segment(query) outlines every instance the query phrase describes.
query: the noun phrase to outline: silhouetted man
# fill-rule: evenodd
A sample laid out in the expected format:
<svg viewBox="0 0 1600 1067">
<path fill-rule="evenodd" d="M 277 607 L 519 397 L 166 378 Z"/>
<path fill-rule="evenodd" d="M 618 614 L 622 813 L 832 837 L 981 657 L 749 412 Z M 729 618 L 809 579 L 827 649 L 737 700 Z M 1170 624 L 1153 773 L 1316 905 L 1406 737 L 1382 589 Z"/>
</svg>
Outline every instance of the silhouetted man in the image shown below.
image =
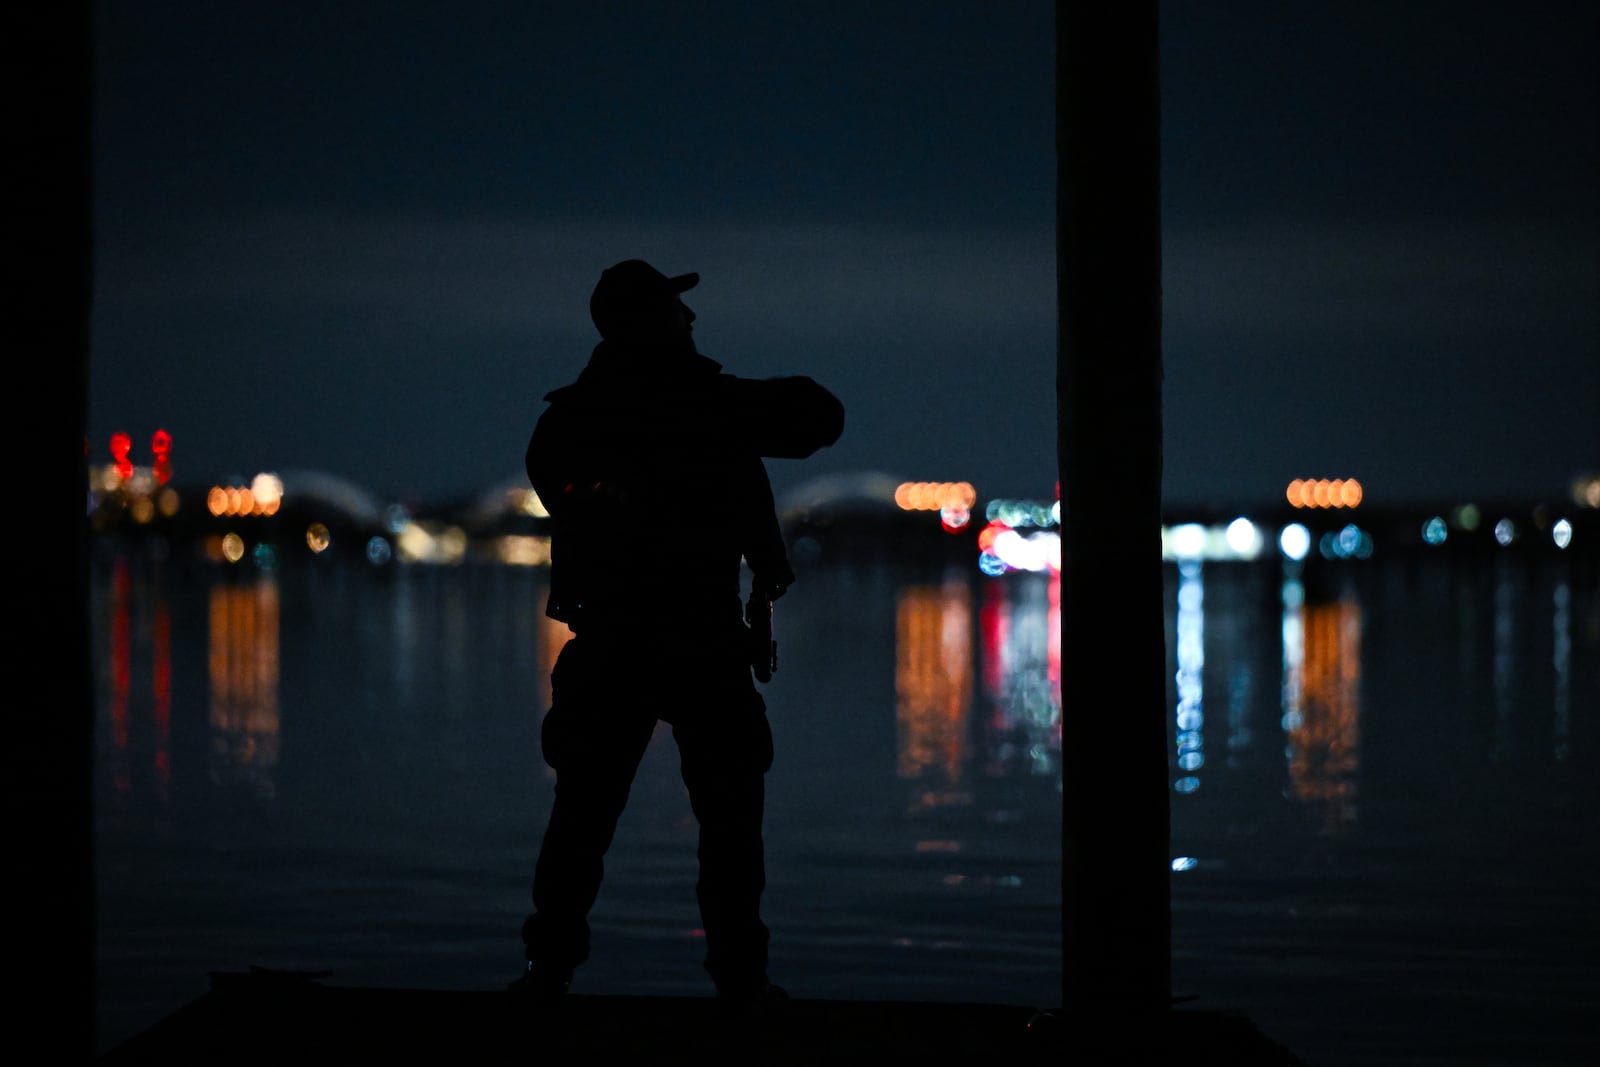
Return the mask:
<svg viewBox="0 0 1600 1067">
<path fill-rule="evenodd" d="M 753 575 L 752 604 L 768 606 L 793 582 L 762 457 L 803 458 L 836 441 L 843 428 L 843 405 L 811 378 L 742 379 L 726 373 L 694 348 L 693 314 L 680 297 L 700 280 L 696 273 L 668 277 L 641 260 L 627 260 L 603 271 L 591 297 L 591 315 L 602 339 L 575 383 L 549 393 L 526 453 L 527 474 L 553 521 L 548 614 L 575 632 L 552 668 L 552 704 L 542 727 L 543 758 L 556 772 L 555 798 L 532 882 L 534 911 L 523 925 L 528 970 L 511 987 L 545 997 L 562 993 L 591 948 L 588 917 L 602 882 L 603 859 L 658 718 L 671 724 L 693 813 L 700 826 L 698 898 L 706 940 L 705 964 L 725 1005 L 744 1010 L 784 996 L 767 975 L 768 930 L 759 911 L 765 881 L 762 831 L 765 775 L 773 758 L 771 730 L 751 672 L 770 668 L 771 646 L 741 610 L 741 559 Z"/>
</svg>

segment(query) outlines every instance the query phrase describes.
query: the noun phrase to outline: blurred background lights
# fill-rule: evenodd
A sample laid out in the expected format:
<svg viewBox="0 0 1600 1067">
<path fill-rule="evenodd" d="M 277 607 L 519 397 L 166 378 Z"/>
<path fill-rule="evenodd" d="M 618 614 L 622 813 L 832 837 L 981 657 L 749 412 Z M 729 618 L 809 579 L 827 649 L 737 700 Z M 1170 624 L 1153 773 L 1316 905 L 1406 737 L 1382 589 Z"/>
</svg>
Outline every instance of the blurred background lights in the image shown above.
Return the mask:
<svg viewBox="0 0 1600 1067">
<path fill-rule="evenodd" d="M 1174 527 L 1171 532 L 1171 545 L 1173 554 L 1180 559 L 1199 559 L 1205 551 L 1206 531 L 1202 525 L 1191 523 Z"/>
<path fill-rule="evenodd" d="M 945 507 L 940 511 L 942 527 L 952 533 L 958 532 L 966 527 L 970 520 L 970 511 L 964 507 Z"/>
<path fill-rule="evenodd" d="M 1059 500 L 1050 505 L 1034 501 L 1002 499 L 988 501 L 985 510 L 985 518 L 992 523 L 1000 523 L 1013 528 L 1039 527 L 1046 528 L 1060 525 Z"/>
<path fill-rule="evenodd" d="M 1356 555 L 1363 541 L 1363 533 L 1359 528 L 1353 525 L 1347 525 L 1338 534 L 1337 543 L 1341 556 L 1348 557 Z"/>
<path fill-rule="evenodd" d="M 537 493 L 531 489 L 518 491 L 521 500 L 516 504 L 515 509 L 535 518 L 547 518 L 549 514 Z"/>
<path fill-rule="evenodd" d="M 410 516 L 405 507 L 396 503 L 388 506 L 384 513 L 384 527 L 391 534 L 399 534 L 410 521 Z"/>
<path fill-rule="evenodd" d="M 306 530 L 306 542 L 309 549 L 315 554 L 319 554 L 327 550 L 331 544 L 331 536 L 328 527 L 321 523 L 314 523 Z"/>
<path fill-rule="evenodd" d="M 509 535 L 499 539 L 496 546 L 495 555 L 502 563 L 515 566 L 544 566 L 550 562 L 550 540 L 546 537 L 523 535 Z"/>
<path fill-rule="evenodd" d="M 282 485 L 275 475 L 258 475 L 251 487 L 227 486 L 214 486 L 208 491 L 206 501 L 208 511 L 214 516 L 268 516 L 276 514 L 282 502 Z"/>
<path fill-rule="evenodd" d="M 1294 508 L 1337 508 L 1356 507 L 1361 503 L 1364 493 L 1361 483 L 1355 479 L 1304 479 L 1296 478 L 1290 482 L 1285 491 L 1286 499 Z"/>
<path fill-rule="evenodd" d="M 1459 528 L 1469 532 L 1474 531 L 1478 528 L 1481 520 L 1481 513 L 1477 506 L 1469 503 L 1456 508 L 1453 516 L 1455 525 Z"/>
<path fill-rule="evenodd" d="M 1186 857 L 1176 857 L 1171 860 L 1171 870 L 1175 872 L 1189 871 L 1198 865 L 1198 860 L 1193 857 Z"/>
<path fill-rule="evenodd" d="M 243 540 L 238 534 L 230 532 L 223 537 L 221 543 L 221 553 L 224 559 L 231 563 L 237 563 L 243 558 L 245 551 L 245 545 Z"/>
<path fill-rule="evenodd" d="M 1294 561 L 1303 561 L 1310 551 L 1311 539 L 1309 530 L 1303 524 L 1295 523 L 1285 527 L 1280 534 L 1279 545 L 1284 556 Z"/>
<path fill-rule="evenodd" d="M 253 560 L 257 568 L 265 572 L 271 572 L 276 570 L 278 562 L 278 553 L 274 546 L 266 543 L 262 543 L 257 545 L 252 554 Z"/>
<path fill-rule="evenodd" d="M 1509 546 L 1516 540 L 1517 534 L 1515 524 L 1510 518 L 1501 518 L 1495 525 L 1493 532 L 1495 540 L 1502 546 Z"/>
<path fill-rule="evenodd" d="M 250 489 L 253 498 L 261 514 L 270 515 L 275 514 L 281 504 L 283 495 L 283 483 L 277 475 L 270 473 L 260 473 L 253 479 Z"/>
<path fill-rule="evenodd" d="M 1225 530 L 1225 537 L 1228 545 L 1237 556 L 1247 559 L 1254 559 L 1261 551 L 1263 539 L 1259 529 L 1248 518 L 1240 517 L 1232 521 Z"/>
<path fill-rule="evenodd" d="M 1422 539 L 1426 544 L 1436 546 L 1444 543 L 1448 536 L 1448 526 L 1442 517 L 1436 516 L 1427 520 L 1422 527 Z"/>
<path fill-rule="evenodd" d="M 1559 549 L 1566 549 L 1572 541 L 1572 525 L 1569 520 L 1563 518 L 1556 521 L 1552 528 L 1552 540 Z"/>
<path fill-rule="evenodd" d="M 895 493 L 895 503 L 903 510 L 932 511 L 942 511 L 947 508 L 957 508 L 969 510 L 976 505 L 976 493 L 973 486 L 966 482 L 906 482 L 898 486 Z"/>
<path fill-rule="evenodd" d="M 1059 569 L 1059 538 L 1052 534 L 1041 532 L 1026 536 L 1015 530 L 1007 529 L 997 533 L 988 554 L 998 558 L 1009 569 L 1033 572 L 1040 572 L 1050 569 L 1053 563 Z M 1052 560 L 1052 548 L 1054 548 L 1054 560 Z"/>
<path fill-rule="evenodd" d="M 392 557 L 392 549 L 388 541 L 381 536 L 373 536 L 368 540 L 365 552 L 367 560 L 375 566 L 381 566 L 387 564 Z"/>
<path fill-rule="evenodd" d="M 113 468 L 122 479 L 126 479 L 132 476 L 133 470 L 133 464 L 130 458 L 132 443 L 131 437 L 126 433 L 120 431 L 112 434 L 108 444 L 113 460 Z"/>
</svg>

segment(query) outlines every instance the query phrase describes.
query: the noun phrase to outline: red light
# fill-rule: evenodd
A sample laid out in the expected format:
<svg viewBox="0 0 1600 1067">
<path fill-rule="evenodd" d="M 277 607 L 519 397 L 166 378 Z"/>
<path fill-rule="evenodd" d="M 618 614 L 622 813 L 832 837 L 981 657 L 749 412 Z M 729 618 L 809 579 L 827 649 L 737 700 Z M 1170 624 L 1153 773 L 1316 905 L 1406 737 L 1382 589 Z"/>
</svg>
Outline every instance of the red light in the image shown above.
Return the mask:
<svg viewBox="0 0 1600 1067">
<path fill-rule="evenodd" d="M 977 535 L 977 544 L 980 552 L 986 552 L 990 550 L 998 534 L 1008 529 L 1007 525 L 997 522 L 991 522 Z"/>
<path fill-rule="evenodd" d="M 151 451 L 158 459 L 170 455 L 172 439 L 170 434 L 163 429 L 158 429 L 153 435 L 151 441 Z"/>
<path fill-rule="evenodd" d="M 131 438 L 128 434 L 118 431 L 111 436 L 109 444 L 116 468 L 120 476 L 124 479 L 130 478 L 133 473 L 133 464 L 128 457 L 131 450 Z"/>
</svg>

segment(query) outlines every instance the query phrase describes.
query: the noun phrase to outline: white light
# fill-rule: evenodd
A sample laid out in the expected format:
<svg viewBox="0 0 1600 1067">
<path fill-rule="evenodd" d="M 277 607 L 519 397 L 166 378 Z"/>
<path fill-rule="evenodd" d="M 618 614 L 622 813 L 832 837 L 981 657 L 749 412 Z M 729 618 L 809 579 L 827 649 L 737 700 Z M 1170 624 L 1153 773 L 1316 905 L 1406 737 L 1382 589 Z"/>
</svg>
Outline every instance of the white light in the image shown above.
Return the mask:
<svg viewBox="0 0 1600 1067">
<path fill-rule="evenodd" d="M 1206 529 L 1200 524 L 1189 523 L 1177 526 L 1171 530 L 1172 553 L 1179 559 L 1198 559 L 1204 554 Z"/>
<path fill-rule="evenodd" d="M 252 495 L 257 504 L 266 509 L 273 509 L 280 505 L 283 495 L 283 483 L 277 475 L 264 472 L 256 475 L 251 484 Z"/>
<path fill-rule="evenodd" d="M 1310 532 L 1303 524 L 1295 523 L 1287 526 L 1282 530 L 1279 540 L 1280 547 L 1284 555 L 1294 561 L 1303 560 L 1309 552 L 1311 544 Z"/>
<path fill-rule="evenodd" d="M 1501 546 L 1508 546 L 1516 539 L 1516 528 L 1514 522 L 1508 518 L 1502 518 L 1496 524 L 1493 531 L 1495 539 Z"/>
<path fill-rule="evenodd" d="M 1552 532 L 1553 541 L 1559 549 L 1566 549 L 1572 540 L 1572 526 L 1568 519 L 1562 518 L 1553 525 Z"/>
<path fill-rule="evenodd" d="M 1015 530 L 1004 530 L 996 536 L 990 550 L 996 557 L 1013 569 L 1037 572 L 1046 569 L 1048 565 L 1046 546 L 1040 541 L 1033 538 L 1025 538 Z"/>
<path fill-rule="evenodd" d="M 1190 870 L 1198 865 L 1198 860 L 1193 857 L 1186 857 L 1176 857 L 1171 860 L 1171 870 L 1175 872 L 1180 872 Z"/>
<path fill-rule="evenodd" d="M 1229 524 L 1225 533 L 1226 540 L 1230 548 L 1241 558 L 1253 559 L 1259 553 L 1261 546 L 1261 536 L 1255 525 L 1247 518 L 1239 517 Z"/>
</svg>

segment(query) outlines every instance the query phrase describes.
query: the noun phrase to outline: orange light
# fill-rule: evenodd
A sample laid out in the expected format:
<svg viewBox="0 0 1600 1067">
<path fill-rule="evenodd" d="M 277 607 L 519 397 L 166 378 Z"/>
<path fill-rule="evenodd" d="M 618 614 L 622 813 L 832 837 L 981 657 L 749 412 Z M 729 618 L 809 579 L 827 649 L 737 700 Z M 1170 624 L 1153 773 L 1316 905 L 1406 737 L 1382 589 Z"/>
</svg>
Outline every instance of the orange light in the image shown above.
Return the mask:
<svg viewBox="0 0 1600 1067">
<path fill-rule="evenodd" d="M 214 486 L 209 490 L 206 503 L 208 511 L 214 516 L 222 516 L 227 510 L 229 501 L 227 491 L 220 487 Z"/>
<path fill-rule="evenodd" d="M 1303 507 L 1302 494 L 1303 483 L 1301 479 L 1297 478 L 1289 483 L 1286 492 L 1287 499 L 1291 506 L 1298 508 Z"/>
<path fill-rule="evenodd" d="M 1363 489 L 1358 480 L 1352 478 L 1345 482 L 1342 491 L 1343 500 L 1346 506 L 1355 507 L 1359 505 L 1363 497 Z"/>
</svg>

